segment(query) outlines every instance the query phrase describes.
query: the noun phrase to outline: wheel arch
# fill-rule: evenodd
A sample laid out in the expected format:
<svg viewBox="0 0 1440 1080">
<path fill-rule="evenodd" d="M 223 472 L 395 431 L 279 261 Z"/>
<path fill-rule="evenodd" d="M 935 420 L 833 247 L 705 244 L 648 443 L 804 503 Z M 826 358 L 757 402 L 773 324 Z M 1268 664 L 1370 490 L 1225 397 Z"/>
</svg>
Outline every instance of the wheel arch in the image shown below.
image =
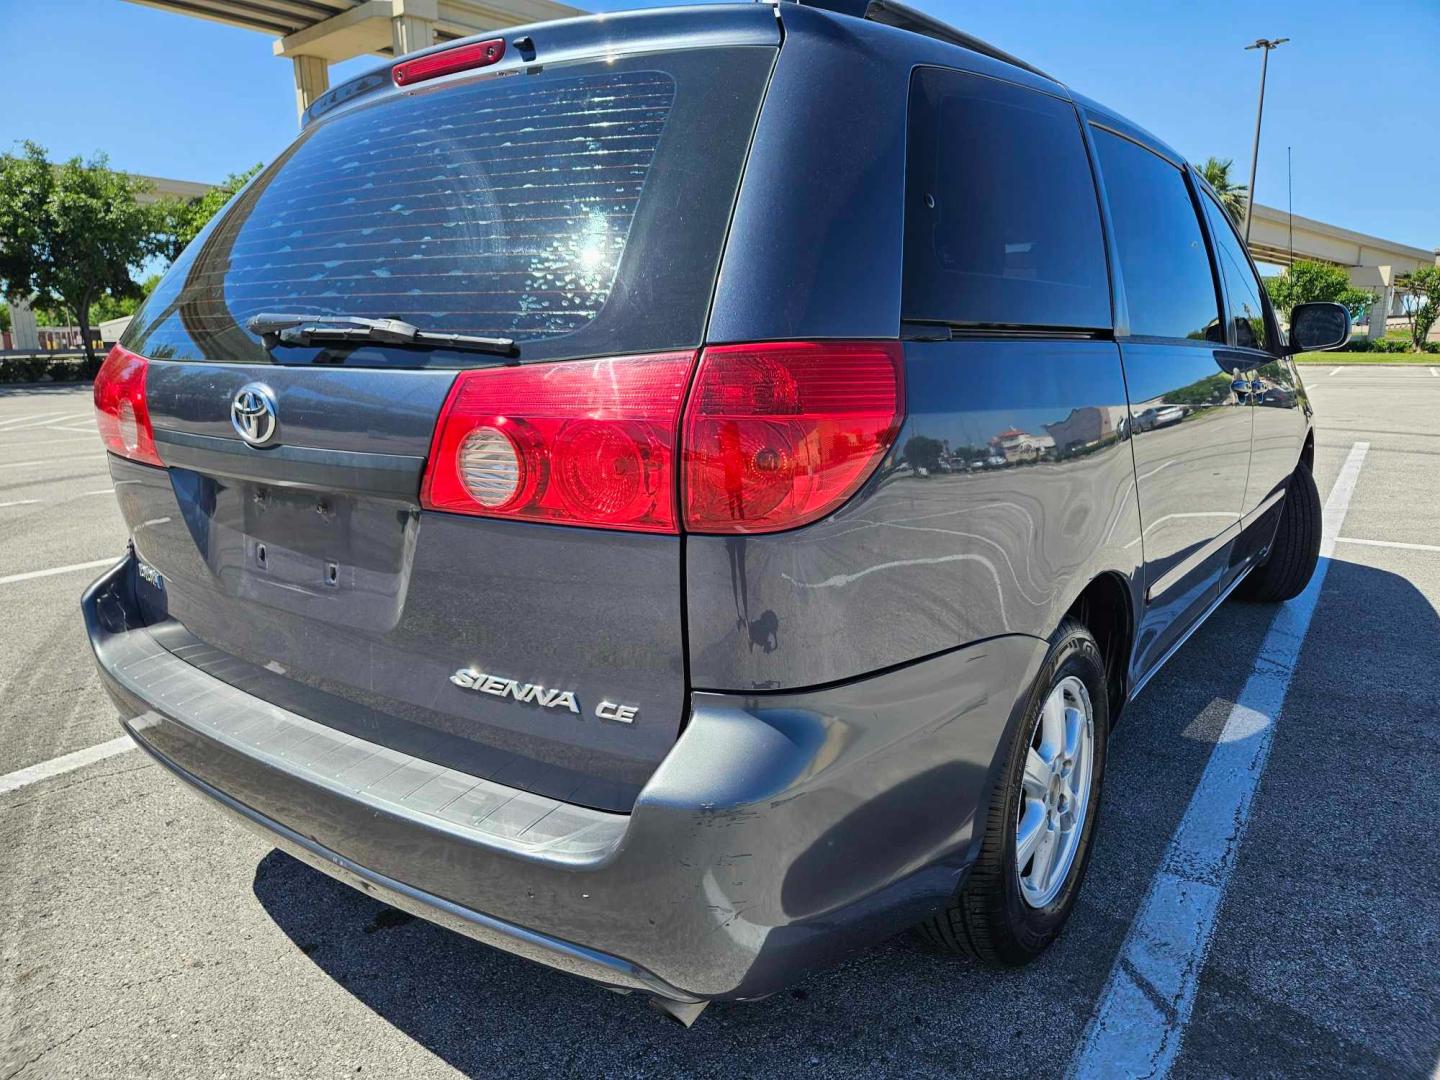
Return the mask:
<svg viewBox="0 0 1440 1080">
<path fill-rule="evenodd" d="M 1299 463 L 1304 464 L 1313 476 L 1314 469 L 1315 439 L 1313 429 L 1308 429 L 1306 434 L 1299 457 Z"/>
<path fill-rule="evenodd" d="M 1066 613 L 1084 624 L 1097 641 L 1105 661 L 1112 727 L 1119 717 L 1128 696 L 1128 680 L 1135 633 L 1136 614 L 1130 582 L 1118 571 L 1106 571 L 1093 578 L 1081 591 Z"/>
</svg>

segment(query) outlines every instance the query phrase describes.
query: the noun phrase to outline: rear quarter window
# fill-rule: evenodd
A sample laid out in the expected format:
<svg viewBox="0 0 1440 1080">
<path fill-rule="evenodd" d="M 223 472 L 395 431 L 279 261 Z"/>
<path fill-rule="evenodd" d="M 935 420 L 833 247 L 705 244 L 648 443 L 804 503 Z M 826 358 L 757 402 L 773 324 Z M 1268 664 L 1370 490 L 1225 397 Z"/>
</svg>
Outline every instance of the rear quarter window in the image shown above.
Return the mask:
<svg viewBox="0 0 1440 1080">
<path fill-rule="evenodd" d="M 400 318 L 426 330 L 515 338 L 525 360 L 690 347 L 700 340 L 720 249 L 774 49 L 737 47 L 562 65 L 389 97 L 314 124 L 182 254 L 135 320 L 125 345 L 152 358 L 246 362 L 475 363 L 474 354 L 430 353 L 374 345 L 266 350 L 245 324 L 260 312 Z"/>
<path fill-rule="evenodd" d="M 1005 326 L 1108 328 L 1112 323 L 1106 261 L 1096 192 L 1077 112 L 1070 102 L 1004 81 L 949 69 L 920 67 L 912 77 L 909 107 L 903 307 L 906 320 Z"/>
</svg>

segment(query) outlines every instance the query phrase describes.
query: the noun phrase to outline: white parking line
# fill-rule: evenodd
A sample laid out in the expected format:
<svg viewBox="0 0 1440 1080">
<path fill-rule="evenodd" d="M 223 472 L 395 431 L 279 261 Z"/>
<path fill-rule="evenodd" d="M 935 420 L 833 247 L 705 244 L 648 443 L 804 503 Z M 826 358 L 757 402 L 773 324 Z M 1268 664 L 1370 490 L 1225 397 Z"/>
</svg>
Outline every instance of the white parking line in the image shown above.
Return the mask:
<svg viewBox="0 0 1440 1080">
<path fill-rule="evenodd" d="M 38 504 L 41 500 L 31 499 L 17 500 L 4 502 L 0 502 L 0 508 Z"/>
<path fill-rule="evenodd" d="M 84 434 L 78 433 L 63 435 L 54 438 L 38 439 L 29 439 L 10 441 L 3 438 L 6 433 L 0 431 L 0 448 L 30 449 L 63 444 L 74 444 L 98 439 L 96 433 L 92 432 Z"/>
<path fill-rule="evenodd" d="M 4 795 L 39 781 L 55 777 L 136 748 L 138 744 L 127 734 L 102 743 L 0 776 L 0 795 Z"/>
<path fill-rule="evenodd" d="M 0 577 L 0 585 L 14 583 L 78 571 L 114 565 L 119 557 L 113 556 L 108 558 L 83 563 L 21 573 Z"/>
<path fill-rule="evenodd" d="M 11 468 L 30 467 L 42 465 L 47 465 L 57 462 L 75 461 L 88 459 L 100 462 L 100 457 L 93 453 L 76 455 L 56 456 L 45 459 L 0 463 L 0 468 Z"/>
<path fill-rule="evenodd" d="M 1337 541 L 1341 543 L 1355 544 L 1386 548 L 1392 548 L 1408 550 L 1440 552 L 1440 545 L 1435 545 L 1356 538 L 1338 537 Z"/>
<path fill-rule="evenodd" d="M 68 423 L 86 414 L 61 414 L 33 416 L 24 418 L 13 418 L 5 423 L 7 432 L 30 430 L 38 428 L 49 428 L 53 425 L 59 425 Z"/>
<path fill-rule="evenodd" d="M 1343 367 L 1335 367 L 1328 375 L 1333 376 L 1339 374 L 1343 369 Z"/>
<path fill-rule="evenodd" d="M 1432 377 L 1440 377 L 1440 370 L 1434 367 L 1428 368 L 1429 372 Z"/>
<path fill-rule="evenodd" d="M 1176 1060 L 1195 999 L 1221 903 L 1241 845 L 1253 796 L 1263 772 L 1292 677 L 1369 444 L 1354 443 L 1326 502 L 1319 563 L 1305 592 L 1279 609 L 1260 648 L 1250 674 L 1225 723 L 1193 795 L 1115 961 L 1100 1000 L 1070 1065 L 1069 1076 L 1086 1080 L 1122 1076 L 1164 1077 Z"/>
<path fill-rule="evenodd" d="M 0 420 L 0 428 L 11 428 L 16 425 L 22 425 L 36 421 L 47 423 L 57 422 L 66 417 L 64 413 L 43 412 Z"/>
</svg>

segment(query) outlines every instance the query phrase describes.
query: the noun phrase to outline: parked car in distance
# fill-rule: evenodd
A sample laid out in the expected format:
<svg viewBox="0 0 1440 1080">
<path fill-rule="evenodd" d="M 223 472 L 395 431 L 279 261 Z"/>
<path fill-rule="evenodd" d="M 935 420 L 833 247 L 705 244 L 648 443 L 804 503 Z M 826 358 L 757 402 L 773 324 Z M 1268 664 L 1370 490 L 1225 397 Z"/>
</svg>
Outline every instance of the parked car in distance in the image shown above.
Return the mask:
<svg viewBox="0 0 1440 1080">
<path fill-rule="evenodd" d="M 1166 427 L 1184 420 L 1185 412 L 1184 407 L 1173 405 L 1168 406 L 1148 408 L 1135 417 L 1135 423 L 1138 430 L 1147 431 L 1160 427 Z"/>
<path fill-rule="evenodd" d="M 1335 305 L 1301 305 L 1287 342 L 1236 230 L 1200 177 L 1167 144 L 1018 59 L 890 0 L 785 1 L 586 16 L 433 47 L 335 87 L 309 108 L 301 134 L 180 255 L 107 359 L 94 387 L 97 415 L 131 546 L 82 600 L 89 639 L 127 731 L 179 779 L 296 858 L 389 903 L 483 941 L 653 1001 L 688 1023 L 708 1001 L 762 999 L 817 966 L 913 925 L 943 947 L 1003 966 L 1033 960 L 1071 914 L 1093 846 L 1110 733 L 1128 703 L 1227 595 L 1282 601 L 1309 581 L 1320 542 L 1311 409 L 1290 354 L 1343 344 L 1350 324 Z M 1272 388 L 1240 398 L 1227 379 Z"/>
</svg>

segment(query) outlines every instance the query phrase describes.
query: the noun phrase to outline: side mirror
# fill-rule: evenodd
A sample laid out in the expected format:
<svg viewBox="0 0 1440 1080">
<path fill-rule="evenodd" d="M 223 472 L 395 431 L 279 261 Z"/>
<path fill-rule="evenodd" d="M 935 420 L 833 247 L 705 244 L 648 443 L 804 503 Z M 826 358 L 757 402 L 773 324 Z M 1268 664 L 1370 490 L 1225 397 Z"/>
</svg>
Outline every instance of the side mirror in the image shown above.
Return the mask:
<svg viewBox="0 0 1440 1080">
<path fill-rule="evenodd" d="M 1289 351 L 1293 353 L 1336 349 L 1346 344 L 1350 338 L 1351 322 L 1347 308 L 1341 304 L 1329 302 L 1300 303 L 1292 309 L 1289 336 Z"/>
</svg>

